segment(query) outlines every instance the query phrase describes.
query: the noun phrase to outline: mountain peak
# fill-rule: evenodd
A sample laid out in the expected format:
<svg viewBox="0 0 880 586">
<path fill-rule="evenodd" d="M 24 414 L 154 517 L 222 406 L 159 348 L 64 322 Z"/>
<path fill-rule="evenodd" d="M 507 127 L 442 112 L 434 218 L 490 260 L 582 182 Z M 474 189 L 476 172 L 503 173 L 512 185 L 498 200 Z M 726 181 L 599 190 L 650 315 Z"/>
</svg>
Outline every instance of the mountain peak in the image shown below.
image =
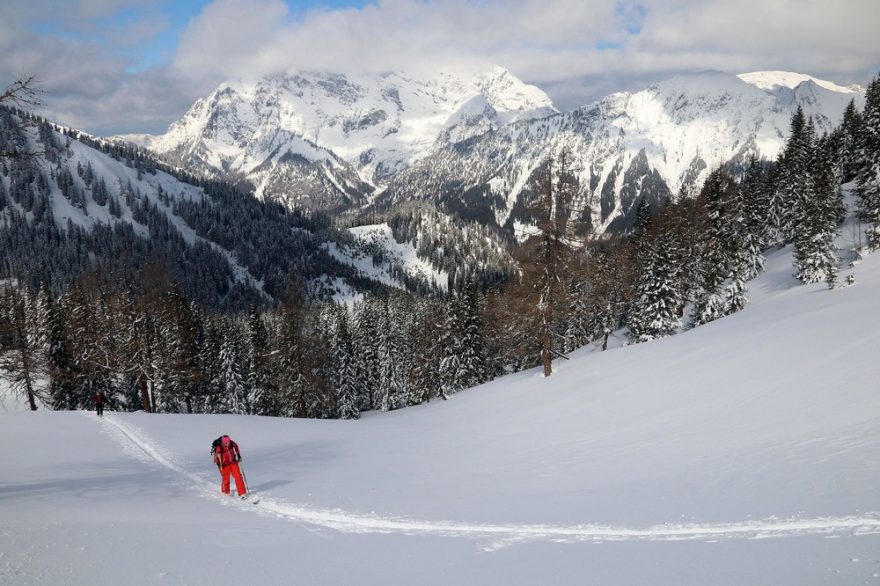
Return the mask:
<svg viewBox="0 0 880 586">
<path fill-rule="evenodd" d="M 536 114 L 543 111 L 540 115 L 530 115 L 531 118 L 541 117 L 558 112 L 547 94 L 536 86 L 527 84 L 503 67 L 495 64 L 490 70 L 476 74 L 472 81 L 472 85 L 478 93 L 483 95 L 491 106 L 499 112 L 528 113 Z"/>
<path fill-rule="evenodd" d="M 837 93 L 854 94 L 861 92 L 862 88 L 857 85 L 843 86 L 805 74 L 785 71 L 757 71 L 755 72 L 739 74 L 738 77 L 747 83 L 765 90 L 772 90 L 776 87 L 794 89 L 804 82 L 812 82 L 818 86 Z"/>
</svg>

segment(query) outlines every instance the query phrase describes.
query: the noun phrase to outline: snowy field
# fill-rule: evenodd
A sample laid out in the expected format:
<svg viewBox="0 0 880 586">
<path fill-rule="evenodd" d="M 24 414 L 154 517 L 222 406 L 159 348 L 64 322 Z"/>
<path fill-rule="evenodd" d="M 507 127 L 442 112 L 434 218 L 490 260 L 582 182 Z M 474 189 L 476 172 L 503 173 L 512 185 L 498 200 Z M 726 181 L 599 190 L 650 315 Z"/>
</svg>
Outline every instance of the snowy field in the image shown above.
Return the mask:
<svg viewBox="0 0 880 586">
<path fill-rule="evenodd" d="M 505 584 L 880 584 L 880 307 L 880 253 L 841 273 L 855 273 L 856 284 L 829 291 L 824 285 L 798 286 L 792 278 L 789 251 L 771 254 L 767 272 L 751 284 L 753 303 L 739 314 L 661 341 L 596 353 L 583 349 L 545 381 L 537 370 L 512 375 L 441 401 L 386 414 L 370 413 L 359 421 L 318 421 L 230 416 L 195 416 L 109 413 L 102 422 L 92 413 L 15 410 L 0 411 L 0 584 L 307 584 Z M 218 495 L 219 478 L 208 453 L 212 438 L 227 432 L 242 445 L 246 473 L 259 505 Z"/>
</svg>

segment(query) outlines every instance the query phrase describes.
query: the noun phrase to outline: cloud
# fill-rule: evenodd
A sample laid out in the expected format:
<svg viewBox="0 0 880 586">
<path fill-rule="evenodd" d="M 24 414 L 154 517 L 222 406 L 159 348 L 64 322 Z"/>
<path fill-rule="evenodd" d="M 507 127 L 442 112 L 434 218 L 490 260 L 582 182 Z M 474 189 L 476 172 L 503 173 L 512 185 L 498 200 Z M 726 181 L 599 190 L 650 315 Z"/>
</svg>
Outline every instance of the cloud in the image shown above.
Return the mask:
<svg viewBox="0 0 880 586">
<path fill-rule="evenodd" d="M 292 10 L 284 0 L 218 0 L 208 3 L 181 32 L 175 50 L 163 64 L 139 72 L 131 49 L 120 49 L 127 39 L 136 45 L 162 29 L 162 0 L 83 0 L 66 4 L 54 22 L 68 18 L 66 29 L 82 36 L 41 34 L 28 26 L 52 11 L 57 2 L 36 0 L 0 10 L 0 76 L 35 71 L 53 88 L 52 112 L 96 132 L 159 131 L 179 117 L 193 101 L 229 78 L 251 78 L 284 71 L 325 70 L 344 72 L 424 71 L 472 71 L 497 62 L 525 80 L 545 88 L 560 108 L 570 109 L 616 90 L 634 89 L 677 72 L 714 69 L 736 72 L 765 69 L 786 69 L 812 74 L 842 83 L 864 82 L 877 72 L 880 46 L 876 32 L 880 23 L 880 5 L 874 0 L 586 0 L 382 0 L 361 8 Z M 142 22 L 127 21 L 131 34 L 102 33 L 99 24 L 122 12 L 144 16 Z"/>
<path fill-rule="evenodd" d="M 217 0 L 183 34 L 174 67 L 192 78 L 248 77 L 299 69 L 368 72 L 401 70 L 472 69 L 498 62 L 528 81 L 550 88 L 567 88 L 560 96 L 569 108 L 602 95 L 592 88 L 629 87 L 631 80 L 655 79 L 673 72 L 714 69 L 738 72 L 759 69 L 789 69 L 827 76 L 842 82 L 863 81 L 878 66 L 880 7 L 875 0 L 840 0 L 833 2 L 810 0 L 591 0 L 430 1 L 387 0 L 359 9 L 309 12 L 296 19 L 282 0 Z"/>
</svg>

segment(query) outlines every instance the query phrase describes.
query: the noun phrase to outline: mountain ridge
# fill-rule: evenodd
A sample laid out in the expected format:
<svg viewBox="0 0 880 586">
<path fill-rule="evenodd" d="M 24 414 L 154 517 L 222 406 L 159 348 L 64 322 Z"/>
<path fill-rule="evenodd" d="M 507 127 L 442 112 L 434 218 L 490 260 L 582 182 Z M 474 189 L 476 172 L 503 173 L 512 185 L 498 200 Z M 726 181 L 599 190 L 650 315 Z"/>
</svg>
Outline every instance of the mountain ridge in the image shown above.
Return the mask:
<svg viewBox="0 0 880 586">
<path fill-rule="evenodd" d="M 542 90 L 522 82 L 507 70 L 498 66 L 466 80 L 441 73 L 426 81 L 395 72 L 375 77 L 322 73 L 299 73 L 265 78 L 255 83 L 225 82 L 207 98 L 197 101 L 186 115 L 158 137 L 127 137 L 154 149 L 175 164 L 210 175 L 249 182 L 258 197 L 278 200 L 288 207 L 339 211 L 385 208 L 410 200 L 428 200 L 460 215 L 518 233 L 533 220 L 522 214 L 528 199 L 529 178 L 543 159 L 571 151 L 580 181 L 579 205 L 594 233 L 624 229 L 632 224 L 636 207 L 644 201 L 655 209 L 673 194 L 695 189 L 712 168 L 754 155 L 771 161 L 783 146 L 792 112 L 800 105 L 822 133 L 832 129 L 850 100 L 863 101 L 864 89 L 858 86 L 843 87 L 811 76 L 792 72 L 762 71 L 736 75 L 718 71 L 681 74 L 634 92 L 618 92 L 569 112 L 558 112 Z"/>
</svg>

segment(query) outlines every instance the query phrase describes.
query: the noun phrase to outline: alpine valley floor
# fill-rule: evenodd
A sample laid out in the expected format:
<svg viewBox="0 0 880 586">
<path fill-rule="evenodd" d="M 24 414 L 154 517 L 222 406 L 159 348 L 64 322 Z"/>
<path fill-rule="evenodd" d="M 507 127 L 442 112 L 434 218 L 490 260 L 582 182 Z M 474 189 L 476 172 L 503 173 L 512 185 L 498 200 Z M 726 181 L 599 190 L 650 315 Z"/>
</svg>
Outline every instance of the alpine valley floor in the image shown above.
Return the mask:
<svg viewBox="0 0 880 586">
<path fill-rule="evenodd" d="M 93 413 L 8 410 L 0 414 L 0 584 L 175 584 L 179 585 L 258 584 L 880 584 L 880 255 L 873 254 L 840 275 L 855 274 L 856 284 L 829 290 L 823 285 L 801 286 L 792 279 L 791 254 L 787 249 L 769 255 L 766 272 L 750 284 L 752 303 L 742 312 L 670 338 L 598 353 L 583 348 L 545 380 L 537 370 L 511 375 L 441 401 L 386 414 L 368 413 L 360 421 L 322 421 L 233 416 L 162 415 L 110 413 L 101 421 Z M 246 473 L 259 505 L 221 496 L 208 452 L 212 438 L 228 433 L 241 445 Z"/>
</svg>

